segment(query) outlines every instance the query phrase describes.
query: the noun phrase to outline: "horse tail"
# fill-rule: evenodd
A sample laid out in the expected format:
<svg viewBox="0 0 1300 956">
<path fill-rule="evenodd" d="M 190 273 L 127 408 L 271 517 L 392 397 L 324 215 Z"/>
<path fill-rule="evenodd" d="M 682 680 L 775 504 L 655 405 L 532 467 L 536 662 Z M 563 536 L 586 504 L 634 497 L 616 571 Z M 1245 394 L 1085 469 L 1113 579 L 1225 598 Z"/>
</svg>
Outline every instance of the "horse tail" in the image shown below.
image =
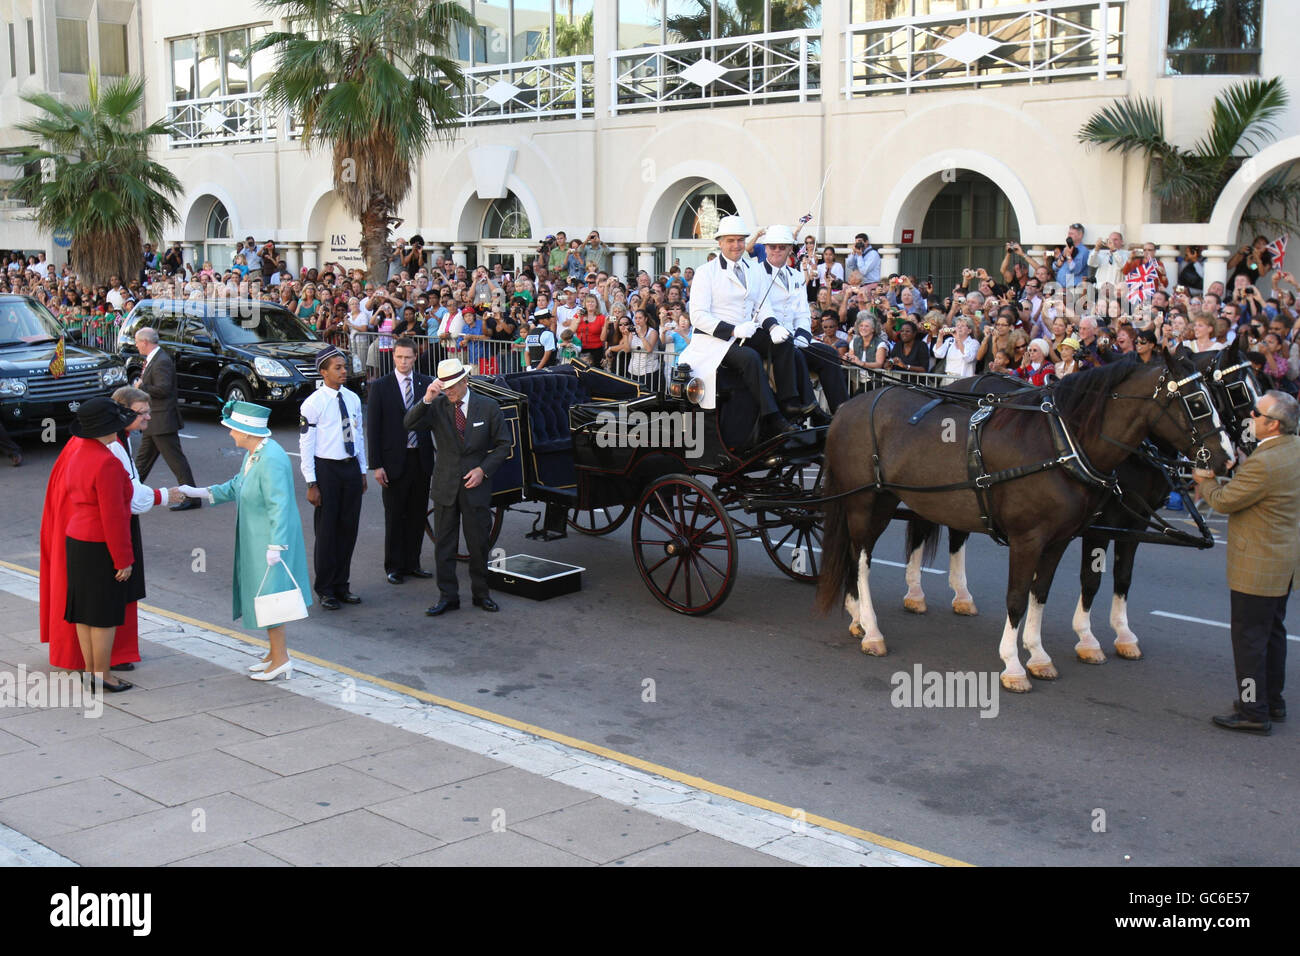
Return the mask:
<svg viewBox="0 0 1300 956">
<path fill-rule="evenodd" d="M 853 586 L 849 581 L 850 574 L 856 575 L 856 566 L 852 559 L 850 534 L 847 529 L 845 499 L 838 497 L 824 504 L 823 512 L 822 566 L 817 589 L 815 605 L 820 614 L 826 614 L 836 605 L 845 589 Z M 827 493 L 835 493 L 828 465 L 823 486 Z"/>
<path fill-rule="evenodd" d="M 918 547 L 922 548 L 922 565 L 929 565 L 937 553 L 941 530 L 941 525 L 916 517 L 908 520 L 907 527 L 904 561 L 910 560 L 911 555 Z"/>
</svg>

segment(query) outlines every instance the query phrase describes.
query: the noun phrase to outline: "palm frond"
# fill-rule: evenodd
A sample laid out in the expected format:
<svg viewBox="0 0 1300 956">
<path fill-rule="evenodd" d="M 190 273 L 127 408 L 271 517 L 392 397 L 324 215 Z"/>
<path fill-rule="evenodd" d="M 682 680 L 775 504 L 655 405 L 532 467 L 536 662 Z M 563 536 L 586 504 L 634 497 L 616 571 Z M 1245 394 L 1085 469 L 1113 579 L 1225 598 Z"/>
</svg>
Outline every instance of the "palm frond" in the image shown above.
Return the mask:
<svg viewBox="0 0 1300 956">
<path fill-rule="evenodd" d="M 1155 100 L 1143 98 L 1119 100 L 1093 114 L 1085 123 L 1077 135 L 1079 141 L 1088 145 L 1104 146 L 1109 150 L 1124 153 L 1141 152 L 1149 157 L 1166 153 L 1171 147 L 1165 138 L 1162 106 Z"/>
<path fill-rule="evenodd" d="M 1205 137 L 1196 143 L 1193 151 L 1208 159 L 1222 160 L 1229 157 L 1257 152 L 1261 145 L 1273 139 L 1278 129 L 1276 121 L 1285 112 L 1288 96 L 1280 78 L 1275 77 L 1267 80 L 1252 79 L 1233 84 L 1225 89 L 1216 97 L 1211 113 L 1211 125 Z"/>
</svg>

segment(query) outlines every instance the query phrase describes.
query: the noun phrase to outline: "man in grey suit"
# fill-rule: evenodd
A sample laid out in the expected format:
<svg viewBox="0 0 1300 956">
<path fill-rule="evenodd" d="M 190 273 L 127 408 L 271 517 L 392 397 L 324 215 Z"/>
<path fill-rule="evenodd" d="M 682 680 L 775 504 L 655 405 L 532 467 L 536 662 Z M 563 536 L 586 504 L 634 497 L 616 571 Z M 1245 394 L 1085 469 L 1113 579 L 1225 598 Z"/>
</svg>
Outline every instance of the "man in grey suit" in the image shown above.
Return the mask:
<svg viewBox="0 0 1300 956">
<path fill-rule="evenodd" d="M 429 384 L 422 401 L 412 406 L 403 419 L 403 427 L 410 431 L 433 431 L 436 452 L 431 492 L 434 505 L 437 575 L 440 600 L 425 612 L 432 617 L 459 608 L 456 555 L 462 521 L 468 552 L 473 604 L 492 613 L 499 609 L 488 592 L 487 565 L 491 518 L 491 478 L 509 455 L 511 443 L 499 405 L 492 399 L 469 390 L 469 371 L 455 358 L 440 361 L 435 379 Z"/>
<path fill-rule="evenodd" d="M 135 333 L 135 346 L 146 362 L 135 386 L 150 396 L 151 421 L 144 431 L 136 457 L 136 464 L 141 483 L 146 480 L 160 453 L 180 485 L 195 485 L 192 470 L 181 448 L 179 432 L 184 425 L 178 406 L 177 395 L 178 390 L 175 365 L 170 355 L 160 347 L 157 331 L 145 326 Z M 199 498 L 191 498 L 171 508 L 172 512 L 201 507 Z"/>
</svg>

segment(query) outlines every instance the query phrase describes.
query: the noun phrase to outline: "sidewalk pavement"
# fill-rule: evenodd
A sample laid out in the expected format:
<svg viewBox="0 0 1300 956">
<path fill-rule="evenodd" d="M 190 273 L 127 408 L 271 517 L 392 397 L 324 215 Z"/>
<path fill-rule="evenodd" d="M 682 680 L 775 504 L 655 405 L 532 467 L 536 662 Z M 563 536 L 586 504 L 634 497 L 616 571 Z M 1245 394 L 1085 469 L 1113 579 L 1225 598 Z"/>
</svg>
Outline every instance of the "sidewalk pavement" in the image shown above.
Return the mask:
<svg viewBox="0 0 1300 956">
<path fill-rule="evenodd" d="M 427 702 L 298 657 L 292 681 L 266 684 L 248 680 L 246 667 L 264 653 L 259 647 L 192 622 L 141 610 L 141 664 L 125 677 L 137 686 L 121 695 L 105 694 L 97 719 L 71 707 L 0 706 L 0 865 L 185 866 L 380 865 L 427 866 L 490 865 L 589 866 L 927 865 L 944 859 L 905 846 L 863 839 L 687 784 L 447 706 Z M 49 674 L 47 648 L 39 643 L 36 578 L 0 567 L 0 675 Z"/>
</svg>

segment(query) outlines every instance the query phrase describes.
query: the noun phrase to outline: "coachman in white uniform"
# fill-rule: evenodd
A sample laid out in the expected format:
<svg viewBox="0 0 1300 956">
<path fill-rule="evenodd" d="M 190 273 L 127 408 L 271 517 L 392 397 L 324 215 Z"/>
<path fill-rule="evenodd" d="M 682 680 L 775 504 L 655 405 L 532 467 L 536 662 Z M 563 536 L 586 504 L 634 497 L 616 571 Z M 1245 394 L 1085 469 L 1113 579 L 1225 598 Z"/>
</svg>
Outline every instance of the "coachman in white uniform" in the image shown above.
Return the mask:
<svg viewBox="0 0 1300 956">
<path fill-rule="evenodd" d="M 752 317 L 760 298 L 753 293 L 759 284 L 743 251 L 749 229 L 737 215 L 722 218 L 715 236 L 719 243 L 719 255 L 696 270 L 690 287 L 689 311 L 694 331 L 679 360 L 706 384 L 701 406 L 707 409 L 716 408 L 716 373 L 719 366 L 726 366 L 739 375 L 758 405 L 763 438 L 796 431 L 781 413 L 764 371 L 760 350 L 778 353 L 767 333 Z M 779 386 L 783 378 L 792 387 L 794 380 L 792 349 L 787 348 L 782 370 L 776 372 Z M 776 327 L 769 304 L 763 303 L 763 313 L 769 326 Z"/>
<path fill-rule="evenodd" d="M 765 295 L 775 319 L 791 338 L 794 346 L 795 368 L 799 403 L 811 410 L 815 424 L 827 424 L 830 420 L 816 403 L 809 371 L 818 373 L 831 415 L 847 398 L 847 381 L 842 361 L 834 348 L 814 340 L 805 276 L 791 264 L 794 239 L 789 227 L 779 224 L 771 227 L 763 234 L 767 260 L 753 269 L 760 279 L 759 298 Z M 781 333 L 769 333 L 775 342 Z"/>
</svg>

